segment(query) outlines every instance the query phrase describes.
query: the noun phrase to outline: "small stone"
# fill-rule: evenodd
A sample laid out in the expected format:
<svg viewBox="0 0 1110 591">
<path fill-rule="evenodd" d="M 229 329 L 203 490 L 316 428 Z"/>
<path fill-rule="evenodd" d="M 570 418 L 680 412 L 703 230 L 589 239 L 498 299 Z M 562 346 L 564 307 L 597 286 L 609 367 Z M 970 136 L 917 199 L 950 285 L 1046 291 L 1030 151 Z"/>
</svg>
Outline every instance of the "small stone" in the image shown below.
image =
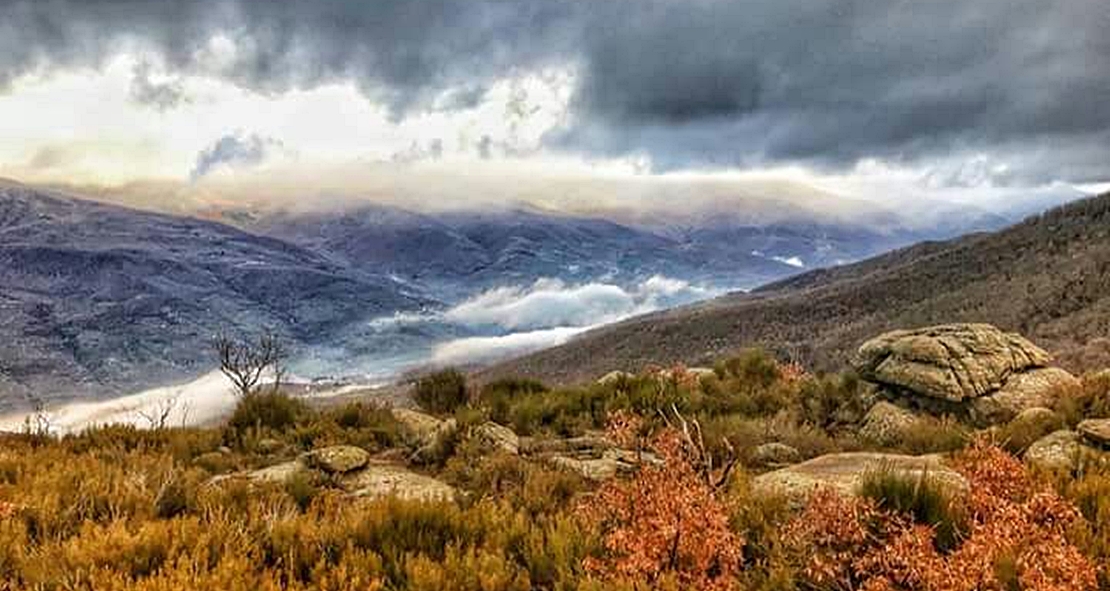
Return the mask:
<svg viewBox="0 0 1110 591">
<path fill-rule="evenodd" d="M 800 452 L 794 447 L 778 442 L 772 442 L 759 445 L 752 449 L 749 455 L 748 465 L 761 468 L 774 467 L 775 468 L 793 464 L 800 462 L 802 458 Z"/>
<path fill-rule="evenodd" d="M 1106 446 L 1110 445 L 1110 418 L 1100 418 L 1096 419 L 1087 419 L 1079 423 L 1077 429 L 1081 435 L 1091 442 L 1099 446 Z"/>
<path fill-rule="evenodd" d="M 474 428 L 472 434 L 479 442 L 483 448 L 489 451 L 500 451 L 515 455 L 519 453 L 520 444 L 519 437 L 511 429 L 490 421 L 488 421 Z"/>
<path fill-rule="evenodd" d="M 864 417 L 863 424 L 859 430 L 859 434 L 862 438 L 881 445 L 890 445 L 898 443 L 904 440 L 908 431 L 918 423 L 919 417 L 912 412 L 889 402 L 881 401 L 873 406 Z"/>
<path fill-rule="evenodd" d="M 1076 466 L 1086 448 L 1080 435 L 1074 431 L 1068 430 L 1058 430 L 1034 442 L 1026 451 L 1023 457 L 1026 463 L 1035 468 L 1050 471 L 1067 471 Z"/>
<path fill-rule="evenodd" d="M 304 458 L 308 465 L 330 474 L 344 474 L 358 469 L 366 465 L 371 455 L 363 449 L 352 446 L 342 445 L 319 449 L 305 454 Z"/>
<path fill-rule="evenodd" d="M 258 441 L 256 445 L 256 450 L 260 453 L 266 455 L 274 454 L 280 452 L 285 446 L 281 441 L 271 438 L 265 438 Z"/>
</svg>

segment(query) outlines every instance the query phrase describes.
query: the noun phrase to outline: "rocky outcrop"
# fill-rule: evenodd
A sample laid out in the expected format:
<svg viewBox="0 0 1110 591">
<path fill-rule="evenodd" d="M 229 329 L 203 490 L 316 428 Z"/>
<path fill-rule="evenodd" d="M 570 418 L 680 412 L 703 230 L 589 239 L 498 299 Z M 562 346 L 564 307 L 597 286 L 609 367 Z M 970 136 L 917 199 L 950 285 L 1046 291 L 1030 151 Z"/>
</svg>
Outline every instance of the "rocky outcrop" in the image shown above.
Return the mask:
<svg viewBox="0 0 1110 591">
<path fill-rule="evenodd" d="M 859 430 L 859 435 L 865 440 L 882 445 L 892 445 L 904 440 L 907 432 L 918 423 L 919 417 L 911 411 L 885 401 L 880 401 L 873 406 L 864 417 L 863 422 Z"/>
<path fill-rule="evenodd" d="M 352 446 L 342 445 L 323 448 L 309 452 L 304 455 L 305 462 L 311 467 L 322 471 L 328 474 L 345 474 L 363 467 L 367 464 L 371 455 L 363 449 Z"/>
<path fill-rule="evenodd" d="M 815 490 L 830 488 L 845 496 L 855 495 L 866 474 L 879 470 L 887 470 L 910 477 L 917 478 L 927 475 L 943 485 L 954 489 L 963 490 L 967 488 L 967 483 L 963 476 L 945 465 L 942 457 L 936 455 L 918 456 L 860 452 L 824 455 L 795 465 L 758 476 L 753 481 L 753 486 L 759 492 L 784 495 L 795 503 L 803 503 Z"/>
<path fill-rule="evenodd" d="M 624 371 L 616 370 L 608 373 L 598 379 L 596 383 L 600 385 L 611 385 L 623 381 L 635 378 L 634 374 Z"/>
<path fill-rule="evenodd" d="M 1075 383 L 1076 378 L 1061 369 L 1045 367 L 1052 360 L 1046 352 L 1019 335 L 1005 332 L 986 324 L 950 324 L 912 330 L 900 330 L 886 333 L 867 342 L 859 349 L 855 366 L 861 377 L 877 385 L 882 396 L 906 400 L 924 408 L 939 407 L 946 411 L 956 411 L 985 425 L 1008 421 L 1026 408 L 1050 405 L 1053 394 L 1059 387 Z"/>
<path fill-rule="evenodd" d="M 436 479 L 417 473 L 397 464 L 367 458 L 356 468 L 341 471 L 336 468 L 353 466 L 350 449 L 326 448 L 304 455 L 300 458 L 249 472 L 215 477 L 209 483 L 214 485 L 231 480 L 244 479 L 251 483 L 284 485 L 300 477 L 309 478 L 314 482 L 339 489 L 352 498 L 379 498 L 393 496 L 404 499 L 427 500 L 449 500 L 456 497 L 456 489 Z"/>
</svg>

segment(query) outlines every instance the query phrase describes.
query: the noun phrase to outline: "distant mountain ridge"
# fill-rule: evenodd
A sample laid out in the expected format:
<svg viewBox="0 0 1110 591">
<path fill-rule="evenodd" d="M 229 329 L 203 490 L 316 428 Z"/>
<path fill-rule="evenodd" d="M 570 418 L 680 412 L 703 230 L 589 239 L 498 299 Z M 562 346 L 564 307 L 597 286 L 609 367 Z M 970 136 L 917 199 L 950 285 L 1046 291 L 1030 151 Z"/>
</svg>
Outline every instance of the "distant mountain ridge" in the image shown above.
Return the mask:
<svg viewBox="0 0 1110 591">
<path fill-rule="evenodd" d="M 649 363 L 700 363 L 747 346 L 761 346 L 819 369 L 840 366 L 864 339 L 889 329 L 965 321 L 986 322 L 1023 333 L 1054 352 L 1066 366 L 1079 370 L 1110 361 L 1110 204 L 1110 193 L 1064 205 L 995 233 L 979 233 L 944 242 L 926 242 L 847 266 L 812 271 L 762 287 L 749 294 L 734 294 L 688 306 L 638 317 L 589 332 L 566 344 L 497 365 L 481 375 L 486 379 L 509 375 L 523 375 L 561 382 L 588 380 L 615 369 L 636 370 Z"/>
<path fill-rule="evenodd" d="M 0 186 L 0 342 L 7 343 L 0 351 L 0 412 L 26 406 L 29 396 L 49 402 L 76 396 L 92 398 L 120 394 L 157 383 L 176 380 L 211 368 L 210 340 L 218 331 L 256 331 L 261 326 L 273 327 L 294 343 L 321 341 L 356 318 L 422 308 L 428 301 L 387 276 L 352 272 L 304 248 L 208 221 L 149 213 L 48 193 L 16 185 Z"/>
</svg>

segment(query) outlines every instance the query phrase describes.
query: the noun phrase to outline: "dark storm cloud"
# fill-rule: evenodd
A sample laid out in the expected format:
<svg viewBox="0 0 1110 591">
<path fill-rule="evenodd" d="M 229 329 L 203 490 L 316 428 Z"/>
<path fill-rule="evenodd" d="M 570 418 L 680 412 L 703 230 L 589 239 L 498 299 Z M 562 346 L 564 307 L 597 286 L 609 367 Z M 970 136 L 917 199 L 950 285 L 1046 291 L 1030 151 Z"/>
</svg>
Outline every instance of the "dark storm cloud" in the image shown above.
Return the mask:
<svg viewBox="0 0 1110 591">
<path fill-rule="evenodd" d="M 238 167 L 252 166 L 263 162 L 273 151 L 278 150 L 282 147 L 282 143 L 278 140 L 253 134 L 247 135 L 237 133 L 221 137 L 208 148 L 204 149 L 197 155 L 196 162 L 189 176 L 194 182 L 202 178 L 221 166 Z"/>
<path fill-rule="evenodd" d="M 0 2 L 0 85 L 25 72 L 55 66 L 96 64 L 125 46 L 155 53 L 172 70 L 218 76 L 258 91 L 275 93 L 348 78 L 399 119 L 415 111 L 461 109 L 477 104 L 497 77 L 566 63 L 579 73 L 568 123 L 549 137 L 550 146 L 603 155 L 644 154 L 657 169 L 794 163 L 841 169 L 870 156 L 917 164 L 933 158 L 987 153 L 1025 168 L 1006 177 L 1008 183 L 1058 177 L 1078 181 L 1107 177 L 1103 169 L 1110 155 L 1110 4 L 1102 0 L 619 0 L 411 0 L 284 2 L 261 0 L 41 0 Z M 238 49 L 227 63 L 213 59 L 205 49 L 214 35 L 226 36 Z"/>
</svg>

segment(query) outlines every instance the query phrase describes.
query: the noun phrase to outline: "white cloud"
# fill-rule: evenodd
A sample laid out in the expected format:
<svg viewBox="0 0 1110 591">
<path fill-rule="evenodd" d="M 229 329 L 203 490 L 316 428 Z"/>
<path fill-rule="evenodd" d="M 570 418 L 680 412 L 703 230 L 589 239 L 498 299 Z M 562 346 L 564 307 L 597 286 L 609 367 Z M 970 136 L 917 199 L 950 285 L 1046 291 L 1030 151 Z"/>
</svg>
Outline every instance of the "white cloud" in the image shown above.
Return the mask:
<svg viewBox="0 0 1110 591">
<path fill-rule="evenodd" d="M 589 329 L 587 327 L 560 327 L 549 329 L 544 329 L 491 337 L 474 337 L 453 340 L 439 345 L 434 348 L 431 360 L 432 364 L 438 366 L 460 365 L 491 362 L 562 344 L 574 336 Z"/>
<path fill-rule="evenodd" d="M 470 326 L 495 326 L 513 331 L 560 327 L 584 327 L 613 322 L 629 316 L 706 297 L 711 293 L 703 288 L 692 286 L 683 281 L 654 275 L 636 286 L 628 288 L 606 283 L 591 283 L 574 286 L 557 279 L 542 279 L 527 287 L 504 287 L 490 290 L 460 304 L 446 312 L 444 316 L 448 321 Z"/>
</svg>

